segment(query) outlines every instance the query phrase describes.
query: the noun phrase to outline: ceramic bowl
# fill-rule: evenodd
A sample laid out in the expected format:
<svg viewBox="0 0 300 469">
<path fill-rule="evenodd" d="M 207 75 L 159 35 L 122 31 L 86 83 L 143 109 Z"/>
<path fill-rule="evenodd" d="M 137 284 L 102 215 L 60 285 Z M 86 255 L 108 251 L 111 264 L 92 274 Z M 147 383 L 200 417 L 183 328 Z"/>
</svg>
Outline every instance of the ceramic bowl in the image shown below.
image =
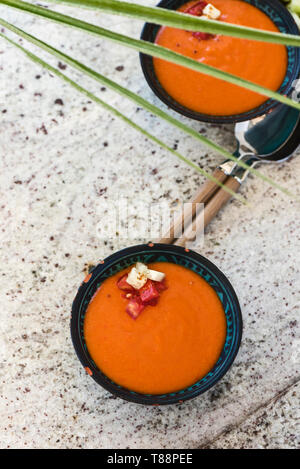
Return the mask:
<svg viewBox="0 0 300 469">
<path fill-rule="evenodd" d="M 192 110 L 182 105 L 173 99 L 164 89 L 158 80 L 154 70 L 153 61 L 152 57 L 144 54 L 140 54 L 140 59 L 143 72 L 146 79 L 150 87 L 160 100 L 179 113 L 190 118 L 200 121 L 220 124 L 233 123 L 250 120 L 266 113 L 279 104 L 275 100 L 269 99 L 261 105 L 247 112 L 239 114 L 222 116 L 203 114 Z M 258 8 L 268 15 L 277 26 L 281 32 L 291 34 L 299 35 L 299 29 L 293 17 L 284 5 L 277 0 L 243 0 Z M 292 47 L 287 47 L 288 57 L 288 64 L 285 78 L 278 92 L 284 95 L 289 95 L 293 89 L 295 81 L 300 76 L 300 48 Z M 155 42 L 160 26 L 152 24 L 146 23 L 141 34 L 141 39 L 150 42 Z M 186 0 L 162 0 L 157 6 L 165 9 L 176 10 L 188 1 Z"/>
<path fill-rule="evenodd" d="M 71 335 L 75 350 L 79 359 L 89 375 L 101 386 L 115 395 L 128 401 L 146 405 L 158 405 L 179 403 L 200 395 L 215 385 L 225 374 L 232 364 L 239 349 L 242 333 L 242 320 L 240 306 L 235 291 L 226 277 L 212 262 L 193 251 L 172 245 L 157 244 L 149 243 L 149 244 L 133 246 L 117 252 L 104 260 L 89 274 L 80 287 L 77 294 L 72 307 L 71 328 Z M 185 267 L 195 272 L 206 280 L 216 292 L 223 306 L 226 317 L 227 329 L 225 345 L 217 362 L 211 371 L 204 377 L 190 386 L 172 393 L 156 395 L 150 394 L 141 394 L 125 388 L 112 381 L 98 368 L 89 354 L 85 341 L 83 329 L 85 314 L 92 297 L 105 279 L 137 262 L 149 263 L 156 262 L 171 262 Z"/>
</svg>

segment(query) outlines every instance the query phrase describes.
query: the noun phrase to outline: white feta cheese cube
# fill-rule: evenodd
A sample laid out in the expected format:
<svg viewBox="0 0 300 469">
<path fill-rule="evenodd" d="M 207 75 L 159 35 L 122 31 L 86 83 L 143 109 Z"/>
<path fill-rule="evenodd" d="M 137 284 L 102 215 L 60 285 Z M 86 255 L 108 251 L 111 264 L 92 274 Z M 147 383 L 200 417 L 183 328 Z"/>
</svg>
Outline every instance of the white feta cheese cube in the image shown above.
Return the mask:
<svg viewBox="0 0 300 469">
<path fill-rule="evenodd" d="M 165 274 L 154 270 L 149 269 L 145 264 L 138 262 L 131 270 L 128 275 L 126 282 L 133 287 L 138 290 L 143 287 L 146 283 L 148 279 L 159 282 L 165 278 Z"/>
<path fill-rule="evenodd" d="M 148 279 L 152 280 L 153 281 L 161 282 L 165 277 L 165 274 L 161 272 L 149 269 L 148 270 Z"/>
<path fill-rule="evenodd" d="M 126 282 L 135 288 L 135 289 L 139 289 L 143 287 L 146 284 L 147 280 L 147 275 L 144 274 L 146 273 L 142 273 L 135 267 L 133 267 L 129 273 L 126 281 L 128 281 Z"/>
<path fill-rule="evenodd" d="M 211 19 L 217 19 L 221 16 L 221 12 L 211 4 L 209 3 L 203 10 L 203 14 L 208 16 Z"/>
</svg>

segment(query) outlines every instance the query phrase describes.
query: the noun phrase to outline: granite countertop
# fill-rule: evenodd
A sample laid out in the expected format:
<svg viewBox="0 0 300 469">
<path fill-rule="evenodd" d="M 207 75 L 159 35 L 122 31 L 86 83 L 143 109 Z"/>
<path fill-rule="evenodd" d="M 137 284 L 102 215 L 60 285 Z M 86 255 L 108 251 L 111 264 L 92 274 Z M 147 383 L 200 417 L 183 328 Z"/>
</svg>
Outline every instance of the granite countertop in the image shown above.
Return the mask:
<svg viewBox="0 0 300 469">
<path fill-rule="evenodd" d="M 122 401 L 100 388 L 86 373 L 75 356 L 69 333 L 70 308 L 77 289 L 84 277 L 87 267 L 127 244 L 125 239 L 100 239 L 97 230 L 99 223 L 107 220 L 106 203 L 121 195 L 132 201 L 143 200 L 172 204 L 187 199 L 204 180 L 200 175 L 56 78 L 30 61 L 22 53 L 1 39 L 0 44 L 1 89 L 0 94 L 0 154 L 1 258 L 0 363 L 1 389 L 0 412 L 0 448 L 300 448 L 299 381 L 300 340 L 299 203 L 251 176 L 240 192 L 252 204 L 248 207 L 232 200 L 207 229 L 203 246 L 198 247 L 199 252 L 214 262 L 228 277 L 234 286 L 241 302 L 244 322 L 244 334 L 241 348 L 234 365 L 218 385 L 204 395 L 181 405 L 162 407 L 144 407 Z M 1 16 L 54 45 L 165 109 L 153 95 L 142 76 L 137 53 L 90 36 L 0 7 Z M 114 105 L 165 142 L 208 170 L 213 170 L 222 158 L 170 126 L 53 59 L 48 60 L 100 97 Z M 79 12 L 66 7 L 54 8 L 138 38 L 141 28 L 140 22 L 83 10 Z M 260 167 L 262 172 L 299 194 L 300 151 L 287 164 Z M 207 125 L 180 118 L 231 151 L 235 148 L 232 126 Z"/>
</svg>

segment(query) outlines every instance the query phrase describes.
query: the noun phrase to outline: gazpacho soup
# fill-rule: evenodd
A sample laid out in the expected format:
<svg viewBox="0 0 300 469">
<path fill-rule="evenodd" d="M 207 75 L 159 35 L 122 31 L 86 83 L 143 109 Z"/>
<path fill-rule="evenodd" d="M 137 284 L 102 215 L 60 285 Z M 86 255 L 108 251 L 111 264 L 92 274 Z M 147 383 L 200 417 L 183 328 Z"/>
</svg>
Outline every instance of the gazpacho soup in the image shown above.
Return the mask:
<svg viewBox="0 0 300 469">
<path fill-rule="evenodd" d="M 161 27 L 156 37 L 156 43 L 181 54 L 213 67 L 253 82 L 274 91 L 279 89 L 285 77 L 288 59 L 286 47 L 282 45 L 218 35 L 181 30 L 169 27 Z M 225 116 L 243 113 L 251 110 L 259 106 L 268 99 L 264 96 L 221 80 L 154 57 L 154 69 L 158 80 L 167 93 L 177 102 L 189 109 L 204 114 Z M 269 17 L 256 7 L 242 0 L 211 0 L 211 4 L 204 1 L 190 1 L 183 5 L 179 11 L 211 20 L 226 22 L 276 32 L 280 31 Z"/>
<path fill-rule="evenodd" d="M 212 369 L 220 357 L 226 338 L 226 319 L 222 304 L 213 288 L 199 275 L 185 267 L 166 262 L 156 262 L 148 265 L 138 263 L 110 277 L 103 282 L 93 297 L 87 309 L 84 322 L 84 335 L 89 354 L 99 369 L 114 382 L 130 390 L 145 394 L 161 394 L 178 391 L 196 383 Z"/>
</svg>

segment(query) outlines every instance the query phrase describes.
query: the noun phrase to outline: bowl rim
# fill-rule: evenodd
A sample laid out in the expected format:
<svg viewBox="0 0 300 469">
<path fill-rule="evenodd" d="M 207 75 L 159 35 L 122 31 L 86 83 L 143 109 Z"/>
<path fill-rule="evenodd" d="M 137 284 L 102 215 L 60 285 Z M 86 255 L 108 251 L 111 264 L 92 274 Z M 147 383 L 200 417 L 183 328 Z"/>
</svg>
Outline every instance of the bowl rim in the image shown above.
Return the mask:
<svg viewBox="0 0 300 469">
<path fill-rule="evenodd" d="M 232 124 L 253 119 L 271 111 L 281 104 L 272 98 L 268 99 L 259 106 L 243 113 L 223 116 L 206 114 L 191 110 L 178 102 L 169 95 L 159 82 L 157 78 L 153 79 L 155 75 L 153 64 L 153 58 L 145 53 L 139 53 L 141 67 L 146 81 L 153 92 L 158 98 L 170 108 L 182 115 L 197 121 L 216 124 Z M 287 18 L 285 24 L 288 25 L 288 34 L 300 35 L 300 31 L 296 22 L 293 16 L 287 8 L 278 0 L 242 0 L 258 8 L 261 5 L 270 5 L 272 8 L 281 13 L 281 17 Z M 288 66 L 286 76 L 280 87 L 277 91 L 288 96 L 292 93 L 294 81 L 300 76 L 300 48 L 295 48 L 296 58 L 291 76 L 286 84 L 284 83 L 288 73 Z M 160 26 L 150 23 L 145 23 L 141 32 L 140 39 L 148 41 L 148 37 L 153 28 L 160 28 Z M 167 5 L 177 0 L 162 0 L 155 6 L 167 9 Z M 291 50 L 291 46 L 287 46 L 287 50 Z M 181 4 L 189 2 L 185 0 Z M 267 13 L 262 9 L 263 13 Z"/>
<path fill-rule="evenodd" d="M 240 304 L 232 284 L 221 270 L 207 258 L 194 251 L 173 245 L 168 245 L 157 243 L 150 243 L 138 245 L 130 246 L 114 253 L 98 264 L 87 276 L 80 286 L 73 302 L 70 324 L 71 339 L 77 356 L 87 373 L 102 387 L 114 395 L 127 401 L 145 405 L 167 405 L 181 403 L 196 397 L 204 393 L 213 387 L 221 380 L 231 367 L 236 357 L 241 345 L 243 326 L 243 322 Z M 184 389 L 173 392 L 162 394 L 145 394 L 134 392 L 119 385 L 110 379 L 98 368 L 89 355 L 87 347 L 83 345 L 81 338 L 79 322 L 81 315 L 81 308 L 83 299 L 87 289 L 91 283 L 95 280 L 104 269 L 112 266 L 125 255 L 136 255 L 141 254 L 150 248 L 162 250 L 162 254 L 165 252 L 182 255 L 197 259 L 214 274 L 226 289 L 229 294 L 234 307 L 232 313 L 235 318 L 237 326 L 232 341 L 232 349 L 228 355 L 224 359 L 226 364 L 204 389 L 189 390 L 203 380 L 205 381 L 218 364 L 221 358 L 221 354 L 218 361 L 208 373 L 200 380 Z M 226 344 L 225 343 L 222 352 L 223 353 Z"/>
</svg>

